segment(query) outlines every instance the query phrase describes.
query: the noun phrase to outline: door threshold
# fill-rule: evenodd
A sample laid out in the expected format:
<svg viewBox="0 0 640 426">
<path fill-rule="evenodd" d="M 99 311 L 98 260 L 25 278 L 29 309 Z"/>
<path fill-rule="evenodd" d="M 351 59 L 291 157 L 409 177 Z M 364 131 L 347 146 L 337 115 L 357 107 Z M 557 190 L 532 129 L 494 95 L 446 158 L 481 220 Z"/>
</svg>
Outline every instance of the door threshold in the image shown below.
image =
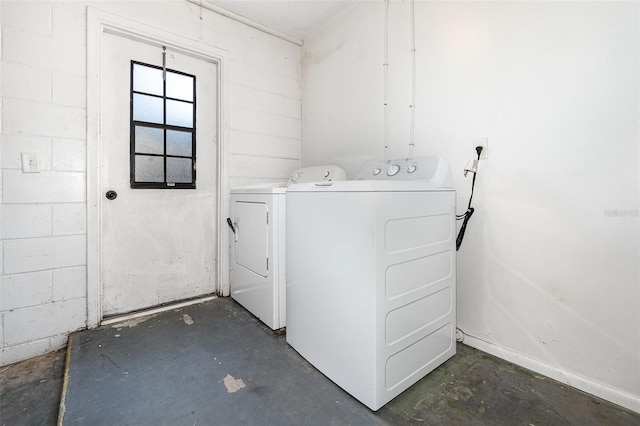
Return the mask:
<svg viewBox="0 0 640 426">
<path fill-rule="evenodd" d="M 159 313 L 192 305 L 207 302 L 218 298 L 219 297 L 214 295 L 212 296 L 208 296 L 191 299 L 184 301 L 163 305 L 156 307 L 130 313 L 115 316 L 104 319 L 100 322 L 100 325 L 108 325 L 126 321 L 129 320 Z"/>
</svg>

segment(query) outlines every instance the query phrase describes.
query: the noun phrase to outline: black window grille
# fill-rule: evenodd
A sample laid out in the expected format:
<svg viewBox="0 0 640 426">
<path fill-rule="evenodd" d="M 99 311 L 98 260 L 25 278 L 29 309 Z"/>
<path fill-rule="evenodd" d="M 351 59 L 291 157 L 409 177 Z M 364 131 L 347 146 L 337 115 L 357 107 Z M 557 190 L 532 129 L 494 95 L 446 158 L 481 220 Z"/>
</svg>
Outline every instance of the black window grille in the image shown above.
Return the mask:
<svg viewBox="0 0 640 426">
<path fill-rule="evenodd" d="M 130 182 L 132 188 L 187 189 L 194 189 L 196 185 L 196 107 L 195 76 L 180 72 L 138 62 L 131 61 L 131 90 L 130 109 L 131 113 L 130 158 Z"/>
</svg>

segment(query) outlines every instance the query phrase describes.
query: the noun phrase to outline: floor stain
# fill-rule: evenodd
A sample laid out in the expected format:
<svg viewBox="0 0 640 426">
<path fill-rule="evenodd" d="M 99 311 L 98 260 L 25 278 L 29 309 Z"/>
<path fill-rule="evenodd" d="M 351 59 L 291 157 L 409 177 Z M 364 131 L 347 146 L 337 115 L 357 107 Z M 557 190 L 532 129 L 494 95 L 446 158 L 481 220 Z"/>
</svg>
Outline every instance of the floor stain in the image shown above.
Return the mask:
<svg viewBox="0 0 640 426">
<path fill-rule="evenodd" d="M 465 401 L 472 397 L 473 395 L 472 391 L 468 388 L 463 386 L 454 386 L 452 391 L 448 392 L 448 396 L 453 399 L 457 401 L 461 400 Z"/>
<path fill-rule="evenodd" d="M 127 327 L 130 328 L 134 327 L 144 322 L 157 316 L 159 314 L 155 314 L 151 315 L 148 315 L 135 318 L 119 323 L 112 325 L 112 328 L 117 328 L 119 329 Z"/>
<path fill-rule="evenodd" d="M 194 324 L 194 322 L 191 316 L 187 314 L 183 314 L 182 318 L 185 324 L 190 325 Z"/>
<path fill-rule="evenodd" d="M 108 355 L 101 353 L 100 355 L 107 360 L 116 367 L 119 368 L 121 367 L 113 361 Z"/>
<path fill-rule="evenodd" d="M 245 388 L 245 385 L 242 379 L 236 379 L 232 376 L 229 373 L 224 379 L 224 383 L 227 389 L 228 393 L 234 393 L 243 388 Z"/>
</svg>

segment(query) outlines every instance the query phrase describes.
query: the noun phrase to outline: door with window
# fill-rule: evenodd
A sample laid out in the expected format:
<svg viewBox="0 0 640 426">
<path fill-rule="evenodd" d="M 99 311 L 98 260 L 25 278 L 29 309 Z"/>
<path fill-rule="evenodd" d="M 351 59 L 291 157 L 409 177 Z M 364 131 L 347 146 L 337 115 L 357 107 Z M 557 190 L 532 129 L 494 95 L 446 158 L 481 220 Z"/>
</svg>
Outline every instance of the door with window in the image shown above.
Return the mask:
<svg viewBox="0 0 640 426">
<path fill-rule="evenodd" d="M 217 141 L 217 64 L 168 47 L 143 42 L 113 34 L 104 34 L 101 94 L 102 99 L 101 208 L 102 316 L 108 317 L 205 295 L 215 292 L 216 263 Z"/>
</svg>

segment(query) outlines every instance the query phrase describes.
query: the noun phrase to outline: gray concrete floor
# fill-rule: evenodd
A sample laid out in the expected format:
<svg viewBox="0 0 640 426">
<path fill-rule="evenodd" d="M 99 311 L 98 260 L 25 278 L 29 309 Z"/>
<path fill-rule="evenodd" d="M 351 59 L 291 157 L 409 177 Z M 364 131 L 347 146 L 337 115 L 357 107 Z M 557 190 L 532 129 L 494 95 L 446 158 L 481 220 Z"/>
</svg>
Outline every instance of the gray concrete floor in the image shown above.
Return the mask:
<svg viewBox="0 0 640 426">
<path fill-rule="evenodd" d="M 66 350 L 61 350 L 0 368 L 0 425 L 4 426 L 21 425 L 55 425 L 57 421 L 59 404 L 62 387 Z"/>
<path fill-rule="evenodd" d="M 64 407 L 64 424 L 103 425 L 324 425 L 450 425 L 640 425 L 640 414 L 629 411 L 461 344 L 457 355 L 375 413 L 357 401 L 321 374 L 286 344 L 284 334 L 271 331 L 231 299 L 224 298 L 124 323 L 76 333 L 71 336 L 68 385 Z M 61 374 L 65 355 L 60 351 L 0 369 L 2 399 L 0 425 L 55 424 L 62 385 Z"/>
</svg>

